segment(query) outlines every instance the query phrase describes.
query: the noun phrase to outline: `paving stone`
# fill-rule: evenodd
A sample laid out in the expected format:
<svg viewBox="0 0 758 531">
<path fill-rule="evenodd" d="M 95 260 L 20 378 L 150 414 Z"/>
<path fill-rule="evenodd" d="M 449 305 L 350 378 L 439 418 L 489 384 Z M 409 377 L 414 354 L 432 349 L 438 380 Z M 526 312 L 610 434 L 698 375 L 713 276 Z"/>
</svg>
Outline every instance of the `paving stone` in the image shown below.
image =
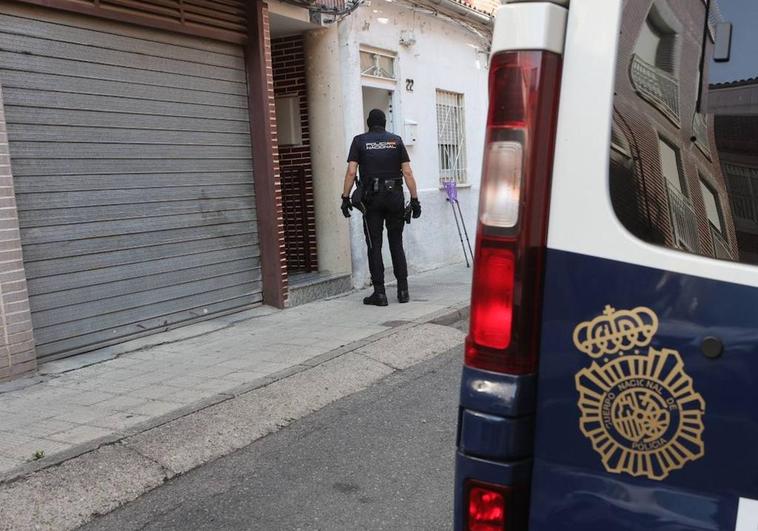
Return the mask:
<svg viewBox="0 0 758 531">
<path fill-rule="evenodd" d="M 171 378 L 167 379 L 164 383 L 171 386 L 176 387 L 187 389 L 195 389 L 200 384 L 206 381 L 206 379 L 199 376 L 189 376 L 186 375 L 182 376 L 178 376 Z"/>
<path fill-rule="evenodd" d="M 149 400 L 149 401 L 139 406 L 130 409 L 131 412 L 141 416 L 145 416 L 148 418 L 161 416 L 176 410 L 182 407 L 181 403 L 156 400 Z"/>
<path fill-rule="evenodd" d="M 152 417 L 146 415 L 142 415 L 132 412 L 118 412 L 111 415 L 94 419 L 87 425 L 99 428 L 103 428 L 115 431 L 122 431 L 146 421 Z"/>
<path fill-rule="evenodd" d="M 167 385 L 162 385 L 158 386 L 154 385 L 149 385 L 131 392 L 130 395 L 139 398 L 152 400 L 159 399 L 176 392 L 180 391 L 180 388 Z"/>
<path fill-rule="evenodd" d="M 99 403 L 114 398 L 116 395 L 110 393 L 98 391 L 84 391 L 71 396 L 68 400 L 70 403 L 83 406 L 87 406 Z M 108 389 L 110 387 L 104 387 L 104 389 Z"/>
<path fill-rule="evenodd" d="M 175 393 L 170 394 L 163 397 L 167 400 L 184 405 L 196 402 L 208 397 L 210 393 L 201 391 L 184 389 Z"/>
<path fill-rule="evenodd" d="M 144 370 L 144 367 L 140 359 L 135 358 L 131 358 L 127 356 L 123 356 L 107 362 L 109 367 L 128 368 L 133 367 L 137 367 L 140 371 Z"/>
<path fill-rule="evenodd" d="M 207 391 L 209 395 L 226 391 L 236 386 L 235 385 L 234 382 L 229 380 L 223 379 L 208 379 L 203 382 L 199 383 L 196 387 L 198 390 Z"/>
<path fill-rule="evenodd" d="M 219 363 L 218 366 L 221 367 L 229 368 L 230 371 L 242 370 L 247 369 L 255 365 L 259 360 L 252 357 L 244 357 L 242 358 L 233 358 L 229 360 Z"/>
<path fill-rule="evenodd" d="M 51 435 L 49 439 L 56 441 L 74 444 L 79 444 L 91 441 L 111 434 L 116 430 L 86 425 L 84 426 L 78 426 L 70 430 Z"/>
<path fill-rule="evenodd" d="M 120 411 L 128 411 L 145 403 L 145 399 L 138 397 L 126 395 L 120 395 L 109 400 L 98 403 L 98 407 L 103 410 Z"/>
<path fill-rule="evenodd" d="M 43 438 L 56 433 L 69 430 L 75 428 L 77 424 L 56 419 L 46 419 L 46 420 L 31 424 L 24 427 L 23 431 L 24 435 L 36 438 Z"/>
<path fill-rule="evenodd" d="M 11 431 L 18 430 L 26 426 L 35 422 L 33 419 L 26 415 L 20 414 L 16 415 L 8 413 L 0 414 L 0 430 Z"/>
<path fill-rule="evenodd" d="M 109 415 L 109 412 L 93 406 L 86 407 L 84 406 L 70 406 L 57 414 L 55 419 L 73 423 L 76 424 L 85 424 L 97 418 L 101 418 Z"/>
<path fill-rule="evenodd" d="M 5 448 L 14 448 L 25 444 L 33 440 L 33 438 L 23 434 L 15 432 L 5 431 L 0 431 L 0 449 L 1 447 L 0 453 L 4 452 Z"/>
<path fill-rule="evenodd" d="M 235 369 L 219 365 L 214 366 L 203 369 L 202 373 L 203 377 L 211 379 L 221 378 L 233 371 Z"/>
<path fill-rule="evenodd" d="M 0 455 L 0 473 L 7 472 L 23 464 L 24 460 L 20 459 L 12 458 L 6 456 Z"/>
</svg>

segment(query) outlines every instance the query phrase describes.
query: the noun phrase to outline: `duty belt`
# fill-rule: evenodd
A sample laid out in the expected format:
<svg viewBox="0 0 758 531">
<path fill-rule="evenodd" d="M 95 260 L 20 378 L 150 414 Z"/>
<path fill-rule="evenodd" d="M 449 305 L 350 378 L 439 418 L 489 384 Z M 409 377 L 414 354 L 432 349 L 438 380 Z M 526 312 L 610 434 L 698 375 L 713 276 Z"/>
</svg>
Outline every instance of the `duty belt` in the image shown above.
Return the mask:
<svg viewBox="0 0 758 531">
<path fill-rule="evenodd" d="M 403 182 L 402 178 L 386 179 L 378 178 L 374 178 L 369 181 L 369 185 L 368 189 L 373 192 L 388 191 L 396 190 L 402 188 Z"/>
</svg>

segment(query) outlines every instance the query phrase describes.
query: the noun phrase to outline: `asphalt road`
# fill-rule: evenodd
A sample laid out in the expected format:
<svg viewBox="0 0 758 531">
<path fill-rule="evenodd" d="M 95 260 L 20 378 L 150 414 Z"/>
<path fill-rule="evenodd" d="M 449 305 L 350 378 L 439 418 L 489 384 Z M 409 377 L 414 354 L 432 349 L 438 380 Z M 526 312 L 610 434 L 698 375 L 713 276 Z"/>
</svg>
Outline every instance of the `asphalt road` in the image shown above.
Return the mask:
<svg viewBox="0 0 758 531">
<path fill-rule="evenodd" d="M 393 375 L 371 388 L 341 400 L 245 448 L 175 479 L 126 506 L 92 522 L 83 529 L 90 530 L 334 530 L 442 530 L 451 529 L 454 455 L 457 401 L 462 349 L 456 348 L 429 361 Z"/>
</svg>

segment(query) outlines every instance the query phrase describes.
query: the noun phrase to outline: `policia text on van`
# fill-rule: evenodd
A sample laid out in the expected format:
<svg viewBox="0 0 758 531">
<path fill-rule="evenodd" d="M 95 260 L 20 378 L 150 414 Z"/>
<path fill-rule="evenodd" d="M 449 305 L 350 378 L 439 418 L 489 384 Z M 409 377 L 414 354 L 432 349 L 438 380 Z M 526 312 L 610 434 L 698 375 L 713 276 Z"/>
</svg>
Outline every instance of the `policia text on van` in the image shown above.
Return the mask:
<svg viewBox="0 0 758 531">
<path fill-rule="evenodd" d="M 409 301 L 406 259 L 402 242 L 402 234 L 404 226 L 404 197 L 402 186 L 404 178 L 411 195 L 410 205 L 414 218 L 421 216 L 421 208 L 407 150 L 401 138 L 385 130 L 386 118 L 382 110 L 374 109 L 369 114 L 367 122 L 370 131 L 354 137 L 348 157 L 348 168 L 345 176 L 341 208 L 345 217 L 350 217 L 350 211 L 354 206 L 363 212 L 370 271 L 374 293 L 369 297 L 364 298 L 364 304 L 382 306 L 388 305 L 384 284 L 384 266 L 382 256 L 382 226 L 386 223 L 393 267 L 397 283 L 398 302 L 404 303 Z M 360 185 L 362 192 L 361 197 L 352 202 L 349 195 L 356 178 L 359 165 L 361 173 Z"/>
</svg>

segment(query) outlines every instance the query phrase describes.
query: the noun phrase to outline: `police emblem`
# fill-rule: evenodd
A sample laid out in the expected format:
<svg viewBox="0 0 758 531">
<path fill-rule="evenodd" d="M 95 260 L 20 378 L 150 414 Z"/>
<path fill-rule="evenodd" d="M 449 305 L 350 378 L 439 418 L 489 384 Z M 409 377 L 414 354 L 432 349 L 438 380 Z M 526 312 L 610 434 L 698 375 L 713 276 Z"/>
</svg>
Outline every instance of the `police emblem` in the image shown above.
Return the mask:
<svg viewBox="0 0 758 531">
<path fill-rule="evenodd" d="M 582 323 L 575 328 L 573 337 L 575 346 L 594 360 L 590 366 L 576 373 L 575 382 L 579 394 L 580 430 L 591 442 L 594 450 L 600 454 L 605 469 L 612 473 L 623 473 L 661 481 L 672 471 L 703 456 L 704 446 L 702 438 L 705 401 L 694 389 L 692 379 L 686 374 L 680 354 L 676 350 L 648 348 L 648 353 L 642 353 L 640 349 L 649 345 L 658 329 L 658 317 L 650 308 L 639 307 L 632 310 L 619 310 L 606 306 L 604 313 L 591 321 Z"/>
</svg>

